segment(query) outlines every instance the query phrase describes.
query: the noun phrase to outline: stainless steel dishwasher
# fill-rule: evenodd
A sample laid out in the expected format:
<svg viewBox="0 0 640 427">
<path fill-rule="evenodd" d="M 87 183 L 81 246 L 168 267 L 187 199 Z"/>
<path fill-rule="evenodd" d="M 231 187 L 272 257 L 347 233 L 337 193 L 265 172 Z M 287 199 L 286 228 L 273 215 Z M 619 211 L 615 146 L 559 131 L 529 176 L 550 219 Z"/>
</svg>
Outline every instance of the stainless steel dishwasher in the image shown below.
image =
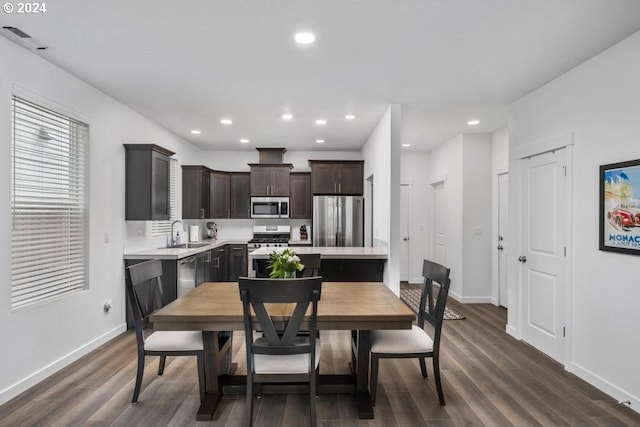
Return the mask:
<svg viewBox="0 0 640 427">
<path fill-rule="evenodd" d="M 177 296 L 180 297 L 204 282 L 210 280 L 209 275 L 211 260 L 211 251 L 207 251 L 202 253 L 180 260 L 178 264 L 178 291 Z"/>
<path fill-rule="evenodd" d="M 178 266 L 178 289 L 177 296 L 180 297 L 196 287 L 196 257 L 192 256 L 192 257 L 185 258 L 179 261 Z"/>
</svg>

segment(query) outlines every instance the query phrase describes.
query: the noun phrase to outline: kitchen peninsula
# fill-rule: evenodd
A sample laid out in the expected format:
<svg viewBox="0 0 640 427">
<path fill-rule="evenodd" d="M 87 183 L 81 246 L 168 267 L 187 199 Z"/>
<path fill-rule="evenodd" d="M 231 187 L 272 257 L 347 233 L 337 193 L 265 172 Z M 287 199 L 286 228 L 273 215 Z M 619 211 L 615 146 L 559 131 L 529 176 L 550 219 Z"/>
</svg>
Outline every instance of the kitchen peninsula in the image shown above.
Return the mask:
<svg viewBox="0 0 640 427">
<path fill-rule="evenodd" d="M 321 257 L 321 268 L 320 272 L 324 281 L 383 281 L 384 266 L 388 257 L 388 249 L 381 247 L 322 247 L 311 246 L 307 247 L 296 247 L 292 248 L 297 254 L 314 254 L 319 253 Z M 255 272 L 256 277 L 268 277 L 268 270 L 267 270 L 269 255 L 275 248 L 260 248 L 249 253 L 249 263 Z"/>
</svg>

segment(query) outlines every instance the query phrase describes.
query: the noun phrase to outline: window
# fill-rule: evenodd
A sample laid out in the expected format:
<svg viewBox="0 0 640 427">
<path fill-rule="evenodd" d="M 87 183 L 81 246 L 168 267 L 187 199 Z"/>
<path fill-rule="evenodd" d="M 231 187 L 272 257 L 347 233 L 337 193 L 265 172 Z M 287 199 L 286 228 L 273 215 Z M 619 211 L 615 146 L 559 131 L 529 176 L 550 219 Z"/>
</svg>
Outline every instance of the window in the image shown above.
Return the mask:
<svg viewBox="0 0 640 427">
<path fill-rule="evenodd" d="M 11 303 L 12 309 L 22 308 L 86 288 L 88 284 L 88 168 L 89 125 L 83 123 L 14 96 L 12 102 L 12 173 L 11 192 L 12 224 Z"/>
<path fill-rule="evenodd" d="M 171 225 L 174 220 L 177 219 L 176 202 L 176 185 L 177 163 L 177 159 L 170 158 L 170 193 L 169 197 L 170 209 L 170 220 L 166 221 L 151 221 L 151 233 L 152 237 L 155 237 L 167 235 L 171 232 Z"/>
</svg>

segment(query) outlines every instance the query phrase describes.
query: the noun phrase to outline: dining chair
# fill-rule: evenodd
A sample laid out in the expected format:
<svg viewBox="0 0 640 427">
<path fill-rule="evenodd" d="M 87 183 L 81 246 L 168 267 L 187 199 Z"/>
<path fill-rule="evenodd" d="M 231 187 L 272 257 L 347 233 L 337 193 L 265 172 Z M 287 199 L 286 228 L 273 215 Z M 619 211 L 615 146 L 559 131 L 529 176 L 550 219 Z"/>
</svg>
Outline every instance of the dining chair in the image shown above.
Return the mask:
<svg viewBox="0 0 640 427">
<path fill-rule="evenodd" d="M 161 281 L 162 271 L 162 265 L 160 260 L 150 260 L 126 267 L 126 290 L 129 297 L 135 328 L 138 360 L 136 380 L 132 400 L 133 405 L 137 403 L 143 377 L 146 356 L 160 356 L 158 372 L 159 377 L 163 374 L 166 360 L 166 356 L 196 356 L 200 396 L 204 396 L 205 389 L 204 362 L 204 350 L 201 331 L 161 331 L 149 332 L 149 316 L 164 305 L 164 300 Z"/>
<path fill-rule="evenodd" d="M 317 304 L 320 299 L 322 282 L 320 277 L 314 277 L 295 279 L 262 279 L 239 277 L 239 289 L 242 302 L 246 342 L 247 378 L 247 388 L 246 392 L 248 424 L 253 426 L 253 384 L 259 386 L 264 383 L 292 382 L 309 384 L 310 412 L 311 425 L 316 426 L 316 411 L 315 404 L 320 351 L 320 342 L 316 335 Z M 285 321 L 276 319 L 275 323 L 269 313 L 269 308 L 274 308 L 265 304 L 295 304 L 290 317 Z M 304 320 L 310 334 L 302 336 L 297 335 Z M 255 330 L 261 330 L 262 334 L 254 336 Z M 311 309 L 306 320 L 305 315 L 310 306 Z M 280 323 L 284 324 L 280 327 L 276 327 Z"/>
<path fill-rule="evenodd" d="M 439 353 L 443 320 L 450 283 L 449 275 L 450 269 L 431 261 L 423 260 L 423 284 L 418 314 L 417 325 L 413 325 L 412 330 L 375 330 L 371 334 L 371 400 L 374 406 L 376 399 L 379 358 L 419 358 L 422 376 L 427 377 L 425 358 L 429 357 L 433 358 L 433 367 L 436 386 L 440 404 L 444 406 L 445 402 L 442 388 L 439 365 Z M 428 334 L 425 330 L 425 321 L 432 325 L 432 335 Z M 436 300 L 433 293 L 434 287 L 439 287 Z"/>
<path fill-rule="evenodd" d="M 304 266 L 304 270 L 297 272 L 297 277 L 309 277 L 320 276 L 321 254 L 317 253 L 312 254 L 297 254 L 300 259 L 300 261 Z"/>
</svg>

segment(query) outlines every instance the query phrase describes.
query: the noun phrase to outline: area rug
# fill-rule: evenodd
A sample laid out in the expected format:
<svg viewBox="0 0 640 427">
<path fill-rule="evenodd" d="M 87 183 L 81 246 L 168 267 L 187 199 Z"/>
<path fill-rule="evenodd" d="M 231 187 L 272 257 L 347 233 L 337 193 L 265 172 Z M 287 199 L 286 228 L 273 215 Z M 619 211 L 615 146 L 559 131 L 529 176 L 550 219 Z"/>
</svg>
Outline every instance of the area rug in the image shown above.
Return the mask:
<svg viewBox="0 0 640 427">
<path fill-rule="evenodd" d="M 401 300 L 407 304 L 413 311 L 417 313 L 420 301 L 421 293 L 421 285 L 410 284 L 406 284 L 402 283 L 400 287 L 400 296 Z M 456 320 L 465 319 L 465 316 L 453 310 L 448 307 L 445 307 L 444 320 Z"/>
</svg>

